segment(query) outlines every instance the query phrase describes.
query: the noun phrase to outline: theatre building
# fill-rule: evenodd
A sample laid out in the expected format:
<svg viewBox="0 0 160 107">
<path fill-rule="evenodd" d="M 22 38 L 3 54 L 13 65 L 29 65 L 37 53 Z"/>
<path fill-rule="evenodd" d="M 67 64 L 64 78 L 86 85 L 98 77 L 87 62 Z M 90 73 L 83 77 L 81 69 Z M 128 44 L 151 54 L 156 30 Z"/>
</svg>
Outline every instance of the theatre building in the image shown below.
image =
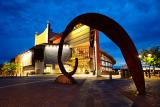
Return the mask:
<svg viewBox="0 0 160 107">
<path fill-rule="evenodd" d="M 97 30 L 93 29 L 88 26 L 80 24 L 78 24 L 66 38 L 64 42 L 62 56 L 62 60 L 66 69 L 68 72 L 72 71 L 74 66 L 75 60 L 75 58 L 78 58 L 78 68 L 76 73 L 94 74 L 99 75 L 103 74 L 107 74 L 107 72 L 112 71 L 112 65 L 116 63 L 112 56 L 109 55 L 101 49 L 99 47 L 99 34 Z M 63 33 L 56 33 L 52 32 L 50 23 L 48 23 L 46 29 L 41 33 L 36 33 L 35 36 L 35 45 L 30 49 L 20 54 L 15 57 L 15 63 L 19 64 L 20 66 L 17 71 L 17 75 L 35 74 L 50 73 L 61 73 L 60 69 L 59 69 L 57 57 L 58 49 L 60 40 Z"/>
</svg>

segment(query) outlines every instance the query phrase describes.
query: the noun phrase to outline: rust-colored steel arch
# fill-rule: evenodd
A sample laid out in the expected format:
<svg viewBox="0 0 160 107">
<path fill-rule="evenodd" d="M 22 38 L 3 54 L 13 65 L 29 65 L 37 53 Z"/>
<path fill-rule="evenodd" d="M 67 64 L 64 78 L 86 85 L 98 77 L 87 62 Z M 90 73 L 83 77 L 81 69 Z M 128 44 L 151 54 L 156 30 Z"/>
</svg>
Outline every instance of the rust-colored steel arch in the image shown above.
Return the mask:
<svg viewBox="0 0 160 107">
<path fill-rule="evenodd" d="M 137 56 L 138 56 L 138 53 L 134 45 L 134 44 L 127 33 L 120 25 L 110 18 L 106 16 L 100 14 L 94 13 L 85 13 L 87 14 L 83 14 L 77 17 L 70 22 L 63 33 L 59 46 L 58 55 L 58 61 L 61 72 L 65 75 L 69 77 L 75 73 L 77 68 L 78 63 L 78 59 L 76 59 L 76 63 L 73 72 L 70 73 L 66 72 L 66 71 L 61 60 L 62 53 L 64 40 L 71 31 L 73 30 L 74 26 L 80 23 L 90 26 L 90 27 L 98 30 L 101 31 L 117 45 L 120 49 L 127 64 L 130 72 L 137 88 L 139 94 L 144 95 L 145 93 L 145 88 L 144 75 L 142 70 L 142 66 L 140 60 Z"/>
</svg>

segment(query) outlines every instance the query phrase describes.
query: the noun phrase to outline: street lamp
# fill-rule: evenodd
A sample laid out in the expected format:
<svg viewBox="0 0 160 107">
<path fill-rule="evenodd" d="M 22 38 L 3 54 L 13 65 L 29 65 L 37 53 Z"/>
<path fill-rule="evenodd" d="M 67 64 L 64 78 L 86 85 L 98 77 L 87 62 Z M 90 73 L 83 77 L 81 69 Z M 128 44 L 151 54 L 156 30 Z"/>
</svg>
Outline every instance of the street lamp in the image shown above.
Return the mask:
<svg viewBox="0 0 160 107">
<path fill-rule="evenodd" d="M 149 57 L 150 57 L 153 55 L 151 54 L 146 55 Z"/>
<path fill-rule="evenodd" d="M 138 56 L 141 60 L 142 56 L 142 55 L 138 55 Z"/>
</svg>

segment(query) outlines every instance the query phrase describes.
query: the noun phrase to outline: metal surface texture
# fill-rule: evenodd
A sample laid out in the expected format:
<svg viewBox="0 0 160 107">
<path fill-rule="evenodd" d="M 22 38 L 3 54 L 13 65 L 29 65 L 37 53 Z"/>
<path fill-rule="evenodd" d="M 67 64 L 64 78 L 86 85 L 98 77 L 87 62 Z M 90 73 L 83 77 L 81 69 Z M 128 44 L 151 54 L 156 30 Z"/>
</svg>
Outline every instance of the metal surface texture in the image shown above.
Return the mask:
<svg viewBox="0 0 160 107">
<path fill-rule="evenodd" d="M 116 22 L 112 19 L 108 17 L 101 14 L 95 13 L 85 13 L 87 14 L 83 14 L 73 19 L 68 25 L 63 33 L 59 46 L 58 55 L 58 62 L 61 72 L 65 75 L 69 77 L 73 77 L 72 76 L 76 71 L 78 64 L 78 59 L 76 59 L 75 64 L 74 70 L 72 72 L 68 73 L 65 69 L 61 60 L 62 53 L 64 40 L 67 36 L 73 29 L 77 24 L 81 23 L 85 25 L 89 26 L 94 29 L 98 30 L 102 32 L 117 45 L 120 49 L 127 64 L 128 68 L 135 83 L 137 90 L 141 96 L 145 94 L 145 86 L 144 75 L 142 70 L 142 66 L 139 58 L 138 57 L 138 53 L 136 49 L 134 44 L 125 30 Z"/>
</svg>

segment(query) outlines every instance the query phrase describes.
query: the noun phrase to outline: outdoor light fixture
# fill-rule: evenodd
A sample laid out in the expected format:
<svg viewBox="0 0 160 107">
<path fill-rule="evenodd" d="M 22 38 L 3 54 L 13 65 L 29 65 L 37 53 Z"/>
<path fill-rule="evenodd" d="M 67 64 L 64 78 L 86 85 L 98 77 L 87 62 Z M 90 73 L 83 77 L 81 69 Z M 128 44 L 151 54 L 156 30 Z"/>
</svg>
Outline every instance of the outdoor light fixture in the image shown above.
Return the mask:
<svg viewBox="0 0 160 107">
<path fill-rule="evenodd" d="M 140 58 L 142 58 L 142 55 L 137 56 Z"/>
<path fill-rule="evenodd" d="M 150 57 L 153 55 L 151 54 L 146 55 L 149 57 Z"/>
</svg>

